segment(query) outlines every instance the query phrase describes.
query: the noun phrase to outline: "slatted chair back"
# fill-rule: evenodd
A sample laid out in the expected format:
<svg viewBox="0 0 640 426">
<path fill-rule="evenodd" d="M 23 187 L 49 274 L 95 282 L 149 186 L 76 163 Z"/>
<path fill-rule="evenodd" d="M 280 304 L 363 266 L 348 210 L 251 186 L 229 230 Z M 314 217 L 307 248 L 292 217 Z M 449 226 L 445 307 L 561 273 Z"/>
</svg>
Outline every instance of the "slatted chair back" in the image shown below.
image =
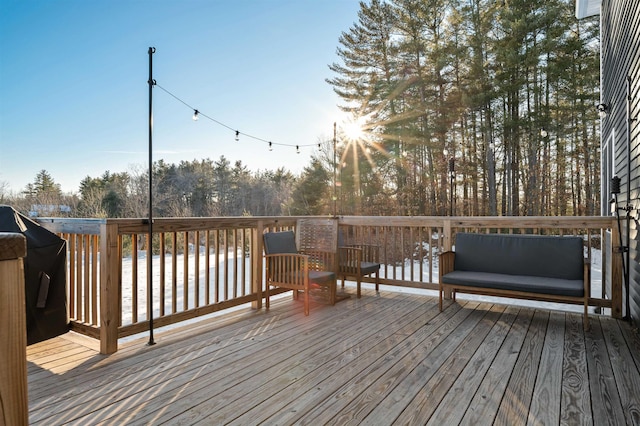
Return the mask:
<svg viewBox="0 0 640 426">
<path fill-rule="evenodd" d="M 308 254 L 310 258 L 309 268 L 313 270 L 336 271 L 337 266 L 336 261 L 338 242 L 338 224 L 336 219 L 314 218 L 308 218 L 304 219 L 298 219 L 296 227 L 296 244 L 300 253 Z"/>
<path fill-rule="evenodd" d="M 338 244 L 338 224 L 336 219 L 314 218 L 307 218 L 297 220 L 296 233 L 296 243 L 300 251 L 312 250 L 329 251 L 336 252 Z"/>
</svg>

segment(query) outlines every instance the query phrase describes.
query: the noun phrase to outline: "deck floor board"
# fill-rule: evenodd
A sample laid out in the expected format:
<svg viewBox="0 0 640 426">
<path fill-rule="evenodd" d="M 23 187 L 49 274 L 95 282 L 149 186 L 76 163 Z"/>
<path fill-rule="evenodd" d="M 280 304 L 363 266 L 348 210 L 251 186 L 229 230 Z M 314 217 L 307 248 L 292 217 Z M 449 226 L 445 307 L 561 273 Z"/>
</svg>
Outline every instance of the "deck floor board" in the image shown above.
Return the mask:
<svg viewBox="0 0 640 426">
<path fill-rule="evenodd" d="M 309 317 L 303 314 L 302 303 L 287 296 L 274 298 L 270 311 L 245 308 L 188 326 L 156 331 L 156 345 L 147 347 L 145 337 L 121 343 L 119 352 L 108 357 L 97 353 L 98 345 L 90 339 L 70 333 L 29 347 L 27 351 L 30 419 L 31 425 L 212 424 L 366 424 L 375 425 L 398 424 L 640 424 L 640 338 L 628 323 L 591 314 L 592 330 L 583 332 L 580 314 L 460 299 L 438 313 L 437 298 L 406 293 L 380 292 L 365 287 L 361 300 L 354 297 L 331 306 L 313 302 Z"/>
</svg>

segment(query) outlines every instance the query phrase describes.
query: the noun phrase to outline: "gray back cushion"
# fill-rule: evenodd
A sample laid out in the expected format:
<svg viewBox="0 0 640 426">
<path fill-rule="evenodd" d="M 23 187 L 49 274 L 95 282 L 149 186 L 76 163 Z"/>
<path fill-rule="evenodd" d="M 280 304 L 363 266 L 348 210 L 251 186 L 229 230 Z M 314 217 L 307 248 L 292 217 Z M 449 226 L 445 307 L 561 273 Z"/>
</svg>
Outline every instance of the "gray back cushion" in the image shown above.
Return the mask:
<svg viewBox="0 0 640 426">
<path fill-rule="evenodd" d="M 583 242 L 581 237 L 563 237 L 553 236 L 486 234 L 457 233 L 455 241 L 455 270 L 496 273 L 568 279 L 583 279 Z"/>
<path fill-rule="evenodd" d="M 293 231 L 285 231 L 283 232 L 271 232 L 263 234 L 264 248 L 265 254 L 292 253 L 297 253 L 297 249 L 295 239 L 295 235 Z"/>
</svg>

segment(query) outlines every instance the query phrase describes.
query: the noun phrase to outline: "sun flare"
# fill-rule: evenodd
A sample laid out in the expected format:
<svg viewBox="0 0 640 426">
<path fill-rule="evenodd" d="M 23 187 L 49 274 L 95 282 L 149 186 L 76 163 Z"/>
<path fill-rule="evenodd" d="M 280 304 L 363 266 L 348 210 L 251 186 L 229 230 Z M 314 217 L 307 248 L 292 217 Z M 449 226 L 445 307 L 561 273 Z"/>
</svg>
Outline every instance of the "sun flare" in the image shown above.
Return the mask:
<svg viewBox="0 0 640 426">
<path fill-rule="evenodd" d="M 351 141 L 358 141 L 363 139 L 365 135 L 364 127 L 365 123 L 363 118 L 359 117 L 354 120 L 350 120 L 345 122 L 342 127 L 344 133 L 347 139 Z"/>
</svg>

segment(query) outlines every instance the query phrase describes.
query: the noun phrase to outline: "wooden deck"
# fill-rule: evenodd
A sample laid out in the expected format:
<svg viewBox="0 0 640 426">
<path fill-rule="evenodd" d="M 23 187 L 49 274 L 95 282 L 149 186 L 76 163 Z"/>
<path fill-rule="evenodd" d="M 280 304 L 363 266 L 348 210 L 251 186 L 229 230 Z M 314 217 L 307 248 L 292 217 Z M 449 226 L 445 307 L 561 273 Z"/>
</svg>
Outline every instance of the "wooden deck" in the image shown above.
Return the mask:
<svg viewBox="0 0 640 426">
<path fill-rule="evenodd" d="M 640 424 L 640 337 L 628 324 L 603 316 L 591 315 L 591 331 L 584 333 L 580 314 L 460 300 L 439 314 L 435 297 L 386 292 L 377 295 L 367 288 L 359 300 L 354 297 L 333 306 L 313 304 L 310 316 L 304 317 L 302 304 L 287 297 L 273 301 L 270 312 L 245 309 L 183 329 L 156 334 L 156 346 L 145 346 L 145 339 L 123 344 L 117 353 L 108 357 L 97 353 L 97 342 L 72 333 L 28 347 L 30 424 L 173 424 L 342 424 L 478 424 L 533 425 Z"/>
</svg>

